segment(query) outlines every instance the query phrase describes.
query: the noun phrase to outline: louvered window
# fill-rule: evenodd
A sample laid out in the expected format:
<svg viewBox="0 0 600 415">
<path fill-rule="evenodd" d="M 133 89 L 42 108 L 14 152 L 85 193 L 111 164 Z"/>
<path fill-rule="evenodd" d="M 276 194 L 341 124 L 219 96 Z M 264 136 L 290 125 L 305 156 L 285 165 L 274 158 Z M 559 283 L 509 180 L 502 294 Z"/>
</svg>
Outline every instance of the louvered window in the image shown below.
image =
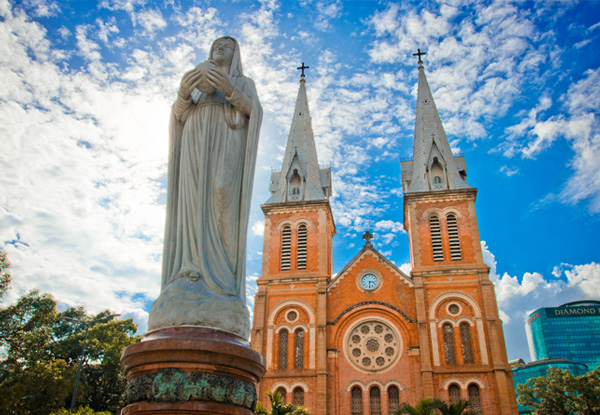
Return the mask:
<svg viewBox="0 0 600 415">
<path fill-rule="evenodd" d="M 285 226 L 282 231 L 282 237 L 281 260 L 281 270 L 283 271 L 290 270 L 291 256 L 291 226 Z"/>
<path fill-rule="evenodd" d="M 449 399 L 451 403 L 457 403 L 461 398 L 460 389 L 458 385 L 454 384 L 451 384 L 448 390 L 449 395 Z"/>
<path fill-rule="evenodd" d="M 470 326 L 467 322 L 460 323 L 460 329 L 462 345 L 463 358 L 465 364 L 470 364 L 474 363 L 472 348 L 471 335 L 470 330 Z"/>
<path fill-rule="evenodd" d="M 399 409 L 399 389 L 395 386 L 390 386 L 388 389 L 388 403 L 390 415 L 391 414 L 395 412 Z"/>
<path fill-rule="evenodd" d="M 453 213 L 447 216 L 447 222 L 448 238 L 450 246 L 450 253 L 452 261 L 461 260 L 461 251 L 456 217 Z"/>
<path fill-rule="evenodd" d="M 441 234 L 439 218 L 436 216 L 430 216 L 430 229 L 432 244 L 433 257 L 434 261 L 439 262 L 444 260 L 443 249 Z"/>
<path fill-rule="evenodd" d="M 352 401 L 351 405 L 352 415 L 363 415 L 362 404 L 362 390 L 358 387 L 354 387 L 351 392 Z"/>
<path fill-rule="evenodd" d="M 446 364 L 456 364 L 455 349 L 453 332 L 453 328 L 451 324 L 447 323 L 443 325 L 444 349 L 445 347 Z"/>
<path fill-rule="evenodd" d="M 286 390 L 282 387 L 278 389 L 277 389 L 276 393 L 280 395 L 282 398 L 284 404 L 286 404 L 287 400 L 286 394 Z"/>
<path fill-rule="evenodd" d="M 471 404 L 470 410 L 476 414 L 481 414 L 481 402 L 480 391 L 479 387 L 475 384 L 468 385 L 469 400 Z"/>
<path fill-rule="evenodd" d="M 306 269 L 307 261 L 307 225 L 300 225 L 298 229 L 298 233 L 297 256 L 297 269 L 302 270 Z"/>
<path fill-rule="evenodd" d="M 304 360 L 304 329 L 297 329 L 295 332 L 295 339 L 294 352 L 295 356 L 294 367 L 298 369 L 303 368 Z"/>
<path fill-rule="evenodd" d="M 278 369 L 287 369 L 288 365 L 288 331 L 284 329 L 279 332 L 279 350 Z"/>
<path fill-rule="evenodd" d="M 293 404 L 299 406 L 304 406 L 304 391 L 302 388 L 298 387 L 294 389 L 293 394 Z"/>
<path fill-rule="evenodd" d="M 372 387 L 370 390 L 370 415 L 381 415 L 381 406 L 380 389 L 377 387 Z"/>
</svg>

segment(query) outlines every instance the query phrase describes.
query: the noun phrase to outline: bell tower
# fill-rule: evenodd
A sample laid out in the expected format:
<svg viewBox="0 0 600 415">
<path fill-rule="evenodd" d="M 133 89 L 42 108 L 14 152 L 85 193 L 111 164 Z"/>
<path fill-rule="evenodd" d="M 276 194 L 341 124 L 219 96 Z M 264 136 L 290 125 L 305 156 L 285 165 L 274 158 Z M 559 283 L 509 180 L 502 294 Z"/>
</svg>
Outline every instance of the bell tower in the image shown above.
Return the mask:
<svg viewBox="0 0 600 415">
<path fill-rule="evenodd" d="M 267 372 L 260 382 L 258 393 L 260 402 L 268 402 L 266 392 L 275 390 L 281 392 L 287 402 L 292 402 L 311 408 L 313 414 L 326 414 L 327 403 L 326 288 L 332 274 L 332 239 L 336 231 L 329 201 L 331 193 L 331 170 L 319 168 L 308 104 L 304 71 L 307 67 L 303 63 L 298 95 L 281 170 L 272 174 L 269 189 L 272 196 L 261 206 L 265 217 L 263 260 L 262 274 L 257 281 L 258 289 L 255 299 L 251 344 L 253 349 L 266 357 Z"/>
<path fill-rule="evenodd" d="M 412 269 L 410 277 L 414 280 L 421 362 L 421 373 L 424 395 L 448 400 L 469 399 L 477 413 L 517 414 L 517 409 L 511 371 L 507 358 L 502 323 L 499 317 L 493 283 L 489 279 L 489 268 L 483 260 L 475 208 L 477 190 L 467 183 L 466 164 L 463 156 L 455 156 L 452 152 L 426 78 L 421 57 L 424 53 L 419 52 L 418 83 L 413 159 L 401 163 L 404 197 L 404 225 L 408 234 Z"/>
</svg>

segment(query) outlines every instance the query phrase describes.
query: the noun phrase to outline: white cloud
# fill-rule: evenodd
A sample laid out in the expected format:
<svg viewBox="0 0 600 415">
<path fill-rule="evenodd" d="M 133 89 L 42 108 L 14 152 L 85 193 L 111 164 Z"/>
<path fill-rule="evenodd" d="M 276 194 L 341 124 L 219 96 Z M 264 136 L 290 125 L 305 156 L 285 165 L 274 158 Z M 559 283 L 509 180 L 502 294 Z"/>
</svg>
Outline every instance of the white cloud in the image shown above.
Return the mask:
<svg viewBox="0 0 600 415">
<path fill-rule="evenodd" d="M 524 324 L 530 313 L 541 307 L 555 307 L 567 302 L 588 299 L 596 299 L 600 290 L 600 265 L 594 262 L 587 264 L 573 266 L 568 264 L 561 264 L 554 267 L 552 278 L 546 278 L 538 272 L 525 272 L 522 277 L 512 276 L 507 273 L 500 275 L 497 271 L 497 265 L 495 257 L 491 252 L 484 240 L 481 244 L 485 263 L 490 267 L 490 279 L 494 284 L 500 314 L 504 324 L 504 334 L 510 351 L 509 359 L 522 358 L 527 358 L 528 350 Z M 560 278 L 564 274 L 566 279 Z"/>
<path fill-rule="evenodd" d="M 262 221 L 256 221 L 252 226 L 252 231 L 254 235 L 259 236 L 263 236 L 264 234 L 264 220 Z"/>
</svg>

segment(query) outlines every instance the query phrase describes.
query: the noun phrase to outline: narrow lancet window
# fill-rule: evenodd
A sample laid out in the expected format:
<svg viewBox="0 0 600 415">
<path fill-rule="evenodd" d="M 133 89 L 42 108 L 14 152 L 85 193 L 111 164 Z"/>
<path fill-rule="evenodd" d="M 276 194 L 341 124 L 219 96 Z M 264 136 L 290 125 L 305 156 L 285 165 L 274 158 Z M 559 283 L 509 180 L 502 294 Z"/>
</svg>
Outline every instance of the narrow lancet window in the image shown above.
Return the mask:
<svg viewBox="0 0 600 415">
<path fill-rule="evenodd" d="M 281 387 L 277 389 L 276 394 L 278 394 L 280 395 L 282 399 L 284 404 L 286 404 L 287 400 L 286 391 L 283 387 Z"/>
<path fill-rule="evenodd" d="M 294 366 L 297 370 L 303 368 L 304 364 L 304 330 L 300 328 L 295 331 L 295 335 L 294 356 L 295 354 L 294 362 Z"/>
<path fill-rule="evenodd" d="M 390 414 L 394 413 L 395 412 L 399 409 L 399 391 L 398 387 L 394 386 L 390 386 L 388 389 L 388 405 Z"/>
<path fill-rule="evenodd" d="M 288 365 L 288 332 L 285 328 L 279 332 L 279 348 L 278 369 L 287 369 Z"/>
<path fill-rule="evenodd" d="M 374 386 L 370 390 L 370 415 L 381 415 L 381 405 L 380 390 L 379 388 Z"/>
<path fill-rule="evenodd" d="M 298 232 L 297 239 L 298 237 L 297 252 L 297 269 L 302 270 L 306 269 L 307 261 L 307 226 L 303 224 L 298 227 Z"/>
<path fill-rule="evenodd" d="M 476 414 L 481 414 L 481 402 L 480 391 L 479 387 L 475 384 L 471 384 L 468 386 L 469 400 L 471 403 L 471 411 L 475 413 Z"/>
<path fill-rule="evenodd" d="M 457 222 L 456 216 L 453 214 L 449 214 L 447 217 L 447 223 L 448 237 L 450 248 L 450 253 L 452 261 L 462 260 L 461 252 Z"/>
<path fill-rule="evenodd" d="M 443 325 L 444 349 L 445 347 L 446 364 L 456 364 L 454 337 L 453 328 L 451 324 L 447 323 Z"/>
<path fill-rule="evenodd" d="M 362 402 L 362 390 L 358 387 L 354 387 L 351 392 L 351 397 L 352 401 L 351 406 L 352 415 L 363 415 Z"/>
<path fill-rule="evenodd" d="M 470 330 L 470 326 L 467 322 L 460 323 L 460 330 L 462 345 L 463 359 L 465 364 L 470 364 L 474 363 L 472 348 L 471 334 Z"/>
<path fill-rule="evenodd" d="M 440 262 L 444 260 L 443 249 L 441 234 L 440 226 L 440 222 L 438 217 L 434 215 L 430 217 L 430 229 L 432 245 L 433 257 L 433 261 Z"/>
<path fill-rule="evenodd" d="M 302 388 L 298 387 L 293 390 L 293 404 L 299 406 L 304 406 L 304 391 Z"/>
<path fill-rule="evenodd" d="M 291 269 L 291 226 L 285 226 L 282 230 L 281 256 L 281 270 L 286 271 Z"/>
<path fill-rule="evenodd" d="M 461 399 L 461 395 L 459 386 L 455 384 L 451 384 L 453 385 L 450 385 L 448 390 L 449 396 L 449 401 L 452 403 L 456 403 Z"/>
</svg>

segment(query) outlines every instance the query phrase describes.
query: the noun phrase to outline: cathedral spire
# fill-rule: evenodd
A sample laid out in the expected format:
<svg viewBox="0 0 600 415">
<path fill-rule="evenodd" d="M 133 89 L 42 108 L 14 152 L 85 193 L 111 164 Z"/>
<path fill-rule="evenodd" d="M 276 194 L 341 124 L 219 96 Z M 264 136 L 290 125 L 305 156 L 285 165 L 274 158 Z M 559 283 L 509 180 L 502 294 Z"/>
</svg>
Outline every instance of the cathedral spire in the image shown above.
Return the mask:
<svg viewBox="0 0 600 415">
<path fill-rule="evenodd" d="M 276 173 L 272 173 L 270 186 L 271 196 L 266 203 L 279 203 L 295 201 L 304 201 L 328 199 L 331 192 L 331 174 L 330 169 L 320 169 L 318 161 L 306 91 L 304 70 L 309 68 L 303 64 L 297 69 L 302 69 L 300 84 L 293 117 L 281 171 Z"/>
<path fill-rule="evenodd" d="M 471 188 L 466 181 L 466 165 L 463 157 L 453 155 L 427 81 L 421 56 L 426 54 L 419 50 L 414 56 L 418 56 L 418 86 L 415 127 L 413 155 L 413 160 L 402 162 L 402 179 L 405 192 L 422 192 Z"/>
</svg>

